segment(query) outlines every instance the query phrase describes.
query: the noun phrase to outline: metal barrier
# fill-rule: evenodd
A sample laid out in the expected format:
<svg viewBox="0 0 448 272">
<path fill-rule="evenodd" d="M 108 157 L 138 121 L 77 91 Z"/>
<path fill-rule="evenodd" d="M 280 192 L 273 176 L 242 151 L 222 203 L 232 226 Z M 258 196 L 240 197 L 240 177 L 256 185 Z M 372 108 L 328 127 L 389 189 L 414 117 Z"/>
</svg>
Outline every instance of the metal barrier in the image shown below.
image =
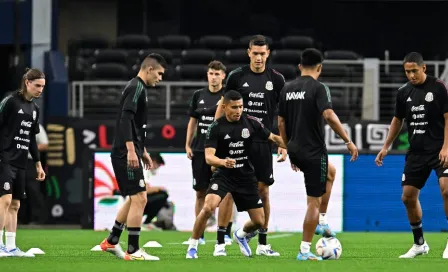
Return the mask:
<svg viewBox="0 0 448 272">
<path fill-rule="evenodd" d="M 322 75 L 320 81 L 325 82 L 332 90 L 332 95 L 337 95 L 338 91 L 343 103 L 350 105 L 350 111 L 359 111 L 361 114 L 356 114 L 360 119 L 365 116 L 363 112 L 372 111 L 371 106 L 376 107 L 370 115 L 372 120 L 388 119 L 390 114 L 390 109 L 394 108 L 394 99 L 397 89 L 404 84 L 406 80 L 402 65 L 402 61 L 391 61 L 387 60 L 379 61 L 375 59 L 361 59 L 359 60 L 325 60 Z M 103 104 L 98 106 L 98 111 L 106 110 L 108 106 L 114 106 L 118 103 L 122 88 L 127 84 L 127 81 L 73 81 L 71 84 L 70 95 L 70 108 L 69 115 L 75 117 L 86 117 L 85 112 L 85 104 L 94 101 L 103 102 Z M 156 95 L 155 103 L 160 105 L 160 101 L 164 101 L 164 118 L 169 120 L 173 117 L 172 108 L 173 100 L 172 96 L 177 88 L 201 88 L 208 85 L 206 81 L 199 81 L 195 82 L 187 81 L 161 81 L 156 88 L 157 92 L 152 91 Z M 427 72 L 437 77 L 441 75 L 442 70 L 448 77 L 447 64 L 448 61 L 426 61 L 427 68 Z M 347 78 L 341 78 L 337 75 L 332 76 L 325 73 L 327 71 L 332 70 L 331 67 L 336 67 L 341 65 L 353 68 L 355 74 Z M 105 88 L 113 88 L 109 91 L 111 103 L 107 103 L 107 95 L 101 91 Z M 366 62 L 373 60 L 373 64 L 378 63 L 373 69 L 367 70 Z M 372 77 L 369 73 L 373 72 L 380 75 L 377 77 Z M 364 94 L 368 94 L 367 99 L 362 99 Z M 160 95 L 160 89 L 164 89 L 163 95 Z M 180 101 L 187 103 L 181 96 Z M 395 88 L 395 92 L 387 91 Z"/>
</svg>

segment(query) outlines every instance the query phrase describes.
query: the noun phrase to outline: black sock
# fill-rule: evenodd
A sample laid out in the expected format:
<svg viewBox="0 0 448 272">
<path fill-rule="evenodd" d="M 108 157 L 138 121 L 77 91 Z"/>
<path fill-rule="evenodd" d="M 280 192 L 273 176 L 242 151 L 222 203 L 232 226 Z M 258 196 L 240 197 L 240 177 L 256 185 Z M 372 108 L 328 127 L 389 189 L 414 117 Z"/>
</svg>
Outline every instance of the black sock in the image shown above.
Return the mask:
<svg viewBox="0 0 448 272">
<path fill-rule="evenodd" d="M 232 224 L 234 223 L 230 222 L 229 221 L 226 231 L 226 235 L 230 237 L 231 237 Z"/>
<path fill-rule="evenodd" d="M 203 232 L 200 238 L 203 239 L 204 239 L 204 232 Z"/>
<path fill-rule="evenodd" d="M 221 226 L 222 227 L 218 227 L 217 236 L 217 243 L 219 244 L 223 244 L 225 243 L 225 239 L 224 239 L 226 232 L 226 228 Z"/>
<path fill-rule="evenodd" d="M 139 239 L 141 228 L 139 227 L 128 227 L 128 248 L 127 252 L 130 254 L 134 253 L 139 250 Z"/>
<path fill-rule="evenodd" d="M 109 235 L 107 239 L 108 243 L 114 245 L 118 244 L 121 234 L 124 228 L 124 224 L 121 223 L 117 221 L 115 221 L 115 223 L 112 229 L 112 231 Z"/>
<path fill-rule="evenodd" d="M 259 244 L 263 245 L 267 245 L 267 233 L 268 229 L 259 229 Z"/>
<path fill-rule="evenodd" d="M 423 245 L 425 241 L 423 235 L 422 222 L 421 221 L 414 223 L 410 223 L 412 230 L 414 238 L 414 244 L 419 245 Z"/>
</svg>

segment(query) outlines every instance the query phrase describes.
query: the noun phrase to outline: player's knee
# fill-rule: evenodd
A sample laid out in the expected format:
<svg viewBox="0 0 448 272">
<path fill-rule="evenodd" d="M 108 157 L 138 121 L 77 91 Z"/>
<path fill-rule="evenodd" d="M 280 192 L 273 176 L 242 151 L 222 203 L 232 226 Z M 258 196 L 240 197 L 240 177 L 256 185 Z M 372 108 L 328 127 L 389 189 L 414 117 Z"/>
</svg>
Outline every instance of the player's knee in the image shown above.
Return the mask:
<svg viewBox="0 0 448 272">
<path fill-rule="evenodd" d="M 403 194 L 401 198 L 403 203 L 405 206 L 414 205 L 417 203 L 417 197 L 415 196 L 404 194 Z"/>
<path fill-rule="evenodd" d="M 265 217 L 264 213 L 261 213 L 259 214 L 252 219 L 253 224 L 255 225 L 257 229 L 262 227 L 264 225 L 265 221 Z"/>
<path fill-rule="evenodd" d="M 202 211 L 205 215 L 207 218 L 212 216 L 212 214 L 214 214 L 216 207 L 214 207 L 210 205 L 207 203 L 205 203 L 202 209 Z"/>
<path fill-rule="evenodd" d="M 442 188 L 441 192 L 443 199 L 448 200 L 448 187 L 443 187 L 445 188 Z"/>
<path fill-rule="evenodd" d="M 8 209 L 11 204 L 12 200 L 12 195 L 10 194 L 6 194 L 8 195 L 4 195 L 0 197 L 0 208 Z"/>
<path fill-rule="evenodd" d="M 146 191 L 138 193 L 137 194 L 132 196 L 131 199 L 132 202 L 141 206 L 146 206 L 147 200 L 147 195 Z"/>
<path fill-rule="evenodd" d="M 330 163 L 328 166 L 327 182 L 334 182 L 336 174 L 336 169 L 333 164 Z"/>
<path fill-rule="evenodd" d="M 9 210 L 14 212 L 18 212 L 18 211 L 20 207 L 20 201 L 18 200 L 13 200 L 10 202 L 9 209 Z"/>
</svg>

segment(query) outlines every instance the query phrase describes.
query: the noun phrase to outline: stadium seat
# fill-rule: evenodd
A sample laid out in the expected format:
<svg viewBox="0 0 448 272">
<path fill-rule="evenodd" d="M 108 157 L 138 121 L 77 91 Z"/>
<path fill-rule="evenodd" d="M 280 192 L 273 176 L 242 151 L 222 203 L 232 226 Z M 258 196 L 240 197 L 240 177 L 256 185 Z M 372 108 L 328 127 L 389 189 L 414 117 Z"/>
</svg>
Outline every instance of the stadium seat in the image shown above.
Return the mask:
<svg viewBox="0 0 448 272">
<path fill-rule="evenodd" d="M 215 52 L 211 50 L 205 49 L 186 49 L 188 50 L 183 50 L 181 53 L 181 64 L 199 64 L 208 65 L 209 62 L 215 59 Z"/>
<path fill-rule="evenodd" d="M 226 67 L 226 73 L 228 77 L 229 73 L 237 68 L 248 65 L 248 63 L 230 63 L 232 64 L 227 64 Z"/>
<path fill-rule="evenodd" d="M 119 36 L 116 41 L 116 47 L 122 49 L 126 49 L 137 50 L 150 48 L 151 44 L 151 40 L 147 35 L 137 34 L 129 34 L 131 35 L 127 35 Z"/>
<path fill-rule="evenodd" d="M 314 46 L 314 40 L 312 37 L 306 36 L 286 36 L 280 39 L 280 44 L 283 49 L 292 49 L 303 50 Z"/>
<path fill-rule="evenodd" d="M 186 81 L 206 81 L 207 79 L 207 65 L 195 64 L 182 64 L 184 65 L 179 65 L 175 68 L 177 76 L 178 79 Z"/>
<path fill-rule="evenodd" d="M 129 75 L 127 67 L 125 65 L 116 63 L 99 63 L 97 64 L 93 64 L 92 66 L 87 73 L 87 79 L 90 80 L 127 80 Z"/>
<path fill-rule="evenodd" d="M 199 38 L 198 43 L 199 48 L 209 49 L 216 50 L 224 50 L 228 49 L 232 47 L 233 40 L 230 36 L 218 35 L 207 35 Z"/>
<path fill-rule="evenodd" d="M 125 64 L 125 66 L 128 62 L 128 55 L 125 50 L 115 49 L 104 49 L 100 50 L 96 50 L 94 54 L 95 59 L 95 63 L 114 63 Z"/>
<path fill-rule="evenodd" d="M 280 50 L 276 50 L 272 51 L 270 58 L 271 59 L 271 63 L 276 64 L 291 64 L 296 66 L 300 63 L 301 59 L 301 53 L 303 53 L 299 50 L 281 49 Z"/>
<path fill-rule="evenodd" d="M 225 51 L 225 55 L 224 60 L 223 60 L 225 64 L 245 63 L 248 64 L 250 60 L 247 51 L 247 49 L 233 49 Z"/>
<path fill-rule="evenodd" d="M 324 58 L 327 59 L 346 60 L 356 60 L 360 58 L 360 57 L 356 52 L 347 50 L 330 50 L 324 52 Z"/>
<path fill-rule="evenodd" d="M 139 63 L 150 54 L 152 53 L 156 53 L 159 54 L 164 57 L 168 65 L 173 64 L 173 53 L 169 50 L 158 48 L 149 48 L 151 49 L 139 50 L 138 54 L 139 62 Z"/>
<path fill-rule="evenodd" d="M 297 66 L 290 64 L 271 64 L 270 67 L 281 73 L 284 77 L 286 81 L 289 81 L 294 79 L 299 75 L 299 71 L 297 67 Z"/>
<path fill-rule="evenodd" d="M 345 65 L 329 64 L 325 64 L 324 62 L 321 75 L 320 74 L 321 81 L 336 82 L 350 82 L 351 80 L 352 73 L 352 69 L 349 67 Z"/>
</svg>

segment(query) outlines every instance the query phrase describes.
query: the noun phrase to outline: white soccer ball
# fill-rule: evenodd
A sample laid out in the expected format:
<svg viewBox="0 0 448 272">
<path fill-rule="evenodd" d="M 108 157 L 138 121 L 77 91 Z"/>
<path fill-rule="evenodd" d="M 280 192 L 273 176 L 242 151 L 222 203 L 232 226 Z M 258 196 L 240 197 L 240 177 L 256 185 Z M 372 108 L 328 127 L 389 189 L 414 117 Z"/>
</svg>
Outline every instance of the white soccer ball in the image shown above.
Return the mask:
<svg viewBox="0 0 448 272">
<path fill-rule="evenodd" d="M 342 247 L 340 242 L 337 238 L 333 237 L 321 237 L 316 244 L 316 254 L 321 257 L 325 260 L 334 260 L 339 259 L 342 253 Z"/>
</svg>

